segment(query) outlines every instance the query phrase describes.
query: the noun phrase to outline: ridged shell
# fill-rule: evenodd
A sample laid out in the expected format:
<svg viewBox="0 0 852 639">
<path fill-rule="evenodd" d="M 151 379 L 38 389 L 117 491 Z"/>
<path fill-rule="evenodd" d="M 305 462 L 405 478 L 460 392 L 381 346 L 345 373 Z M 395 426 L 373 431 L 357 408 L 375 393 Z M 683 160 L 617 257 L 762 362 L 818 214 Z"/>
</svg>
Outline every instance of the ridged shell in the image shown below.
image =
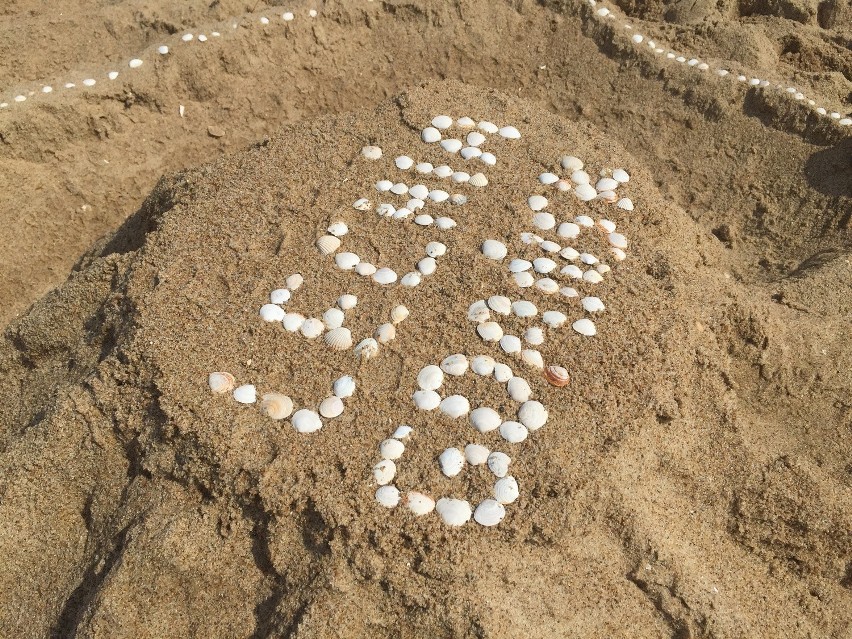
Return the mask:
<svg viewBox="0 0 852 639">
<path fill-rule="evenodd" d="M 528 435 L 528 429 L 521 423 L 513 421 L 505 421 L 500 426 L 500 434 L 503 439 L 510 443 L 519 443 L 525 440 Z"/>
<path fill-rule="evenodd" d="M 233 375 L 227 372 L 212 372 L 208 378 L 208 384 L 212 392 L 219 394 L 227 393 L 233 390 L 235 386 L 235 379 Z"/>
<path fill-rule="evenodd" d="M 406 446 L 399 440 L 390 438 L 385 440 L 381 443 L 379 448 L 382 459 L 396 460 L 400 458 L 404 452 Z"/>
<path fill-rule="evenodd" d="M 377 484 L 382 485 L 386 485 L 393 481 L 396 474 L 396 465 L 393 461 L 385 459 L 381 461 L 373 467 L 373 476 Z"/>
<path fill-rule="evenodd" d="M 429 365 L 420 370 L 417 379 L 419 387 L 423 390 L 435 391 L 443 384 L 444 374 L 442 370 L 437 366 L 433 365 Z"/>
<path fill-rule="evenodd" d="M 450 375 L 459 376 L 463 375 L 467 371 L 469 364 L 467 357 L 463 354 L 455 354 L 449 356 L 442 361 L 440 367 L 443 372 Z"/>
<path fill-rule="evenodd" d="M 585 170 L 579 169 L 572 172 L 571 176 L 571 181 L 578 185 L 589 184 L 590 180 L 589 174 Z"/>
<path fill-rule="evenodd" d="M 341 399 L 333 395 L 326 398 L 320 403 L 319 410 L 320 415 L 327 418 L 334 418 L 342 414 L 344 410 L 344 405 Z"/>
<path fill-rule="evenodd" d="M 445 414 L 453 418 L 457 418 L 465 416 L 470 411 L 470 404 L 466 397 L 459 395 L 452 395 L 440 401 L 439 409 Z"/>
<path fill-rule="evenodd" d="M 628 211 L 634 210 L 634 206 L 632 201 L 628 198 L 622 198 L 616 202 L 616 206 L 621 209 Z"/>
<path fill-rule="evenodd" d="M 456 448 L 448 448 L 439 455 L 439 462 L 443 474 L 448 477 L 454 477 L 460 473 L 464 466 L 465 462 L 464 456 L 460 450 Z"/>
<path fill-rule="evenodd" d="M 478 407 L 470 413 L 470 422 L 478 432 L 483 433 L 492 431 L 500 427 L 502 419 L 497 411 L 488 407 Z"/>
<path fill-rule="evenodd" d="M 326 235 L 319 238 L 316 242 L 317 247 L 323 255 L 329 255 L 337 250 L 341 244 L 341 240 L 337 237 L 333 235 Z"/>
<path fill-rule="evenodd" d="M 333 394 L 341 399 L 351 397 L 354 393 L 356 386 L 354 379 L 350 376 L 342 376 L 335 381 L 333 385 Z"/>
<path fill-rule="evenodd" d="M 271 392 L 263 395 L 260 406 L 263 413 L 272 419 L 277 420 L 285 419 L 291 415 L 294 407 L 291 398 L 281 393 Z"/>
<path fill-rule="evenodd" d="M 583 169 L 584 163 L 580 159 L 574 156 L 569 155 L 562 158 L 560 163 L 563 169 L 574 171 Z"/>
<path fill-rule="evenodd" d="M 321 418 L 316 412 L 306 409 L 301 409 L 294 414 L 291 421 L 294 428 L 301 433 L 312 433 L 321 429 L 323 424 Z"/>
<path fill-rule="evenodd" d="M 393 324 L 398 324 L 403 321 L 409 317 L 409 311 L 406 307 L 402 305 L 398 305 L 392 310 L 391 315 L 391 319 Z"/>
<path fill-rule="evenodd" d="M 486 499 L 481 502 L 474 511 L 473 516 L 474 520 L 481 525 L 487 527 L 494 526 L 500 523 L 504 518 L 506 514 L 505 507 L 500 503 L 493 499 Z"/>
<path fill-rule="evenodd" d="M 396 327 L 391 323 L 385 323 L 376 328 L 374 336 L 378 342 L 383 344 L 388 343 L 396 338 Z"/>
<path fill-rule="evenodd" d="M 499 503 L 506 504 L 512 503 L 519 497 L 519 490 L 517 482 L 515 478 L 511 476 L 507 476 L 500 479 L 495 482 L 494 489 L 494 494 L 495 498 Z"/>
<path fill-rule="evenodd" d="M 507 389 L 510 396 L 515 402 L 524 402 L 528 401 L 531 395 L 531 389 L 529 384 L 525 379 L 516 376 L 510 379 L 507 384 Z"/>
<path fill-rule="evenodd" d="M 521 405 L 518 411 L 518 420 L 531 431 L 537 430 L 545 424 L 548 418 L 548 412 L 540 402 L 534 401 L 528 401 Z"/>
<path fill-rule="evenodd" d="M 375 356 L 378 352 L 379 348 L 378 344 L 374 338 L 366 338 L 357 345 L 355 349 L 355 355 L 365 362 Z"/>
<path fill-rule="evenodd" d="M 428 496 L 422 493 L 414 491 L 410 491 L 407 496 L 407 505 L 410 511 L 417 516 L 425 515 L 431 512 L 435 509 L 435 501 Z"/>
<path fill-rule="evenodd" d="M 445 524 L 449 526 L 462 526 L 470 520 L 472 513 L 471 506 L 467 501 L 449 498 L 440 498 L 434 507 Z"/>
<path fill-rule="evenodd" d="M 492 473 L 497 477 L 501 478 L 506 476 L 512 459 L 504 453 L 498 451 L 490 453 L 487 460 L 487 464 Z"/>
<path fill-rule="evenodd" d="M 525 331 L 524 338 L 527 343 L 531 345 L 536 346 L 541 345 L 544 341 L 545 337 L 542 329 L 538 327 L 530 327 Z"/>
<path fill-rule="evenodd" d="M 471 176 L 468 182 L 471 186 L 478 187 L 483 187 L 488 185 L 488 180 L 484 174 L 480 172 L 475 174 Z"/>
<path fill-rule="evenodd" d="M 545 370 L 544 375 L 546 380 L 552 385 L 556 387 L 562 387 L 567 386 L 570 380 L 569 373 L 565 368 L 558 366 L 548 366 Z"/>
<path fill-rule="evenodd" d="M 519 300 L 511 303 L 511 309 L 516 316 L 520 318 L 525 318 L 534 317 L 538 312 L 537 306 L 531 302 L 524 300 Z"/>
<path fill-rule="evenodd" d="M 375 495 L 377 502 L 381 505 L 387 508 L 394 508 L 399 504 L 400 498 L 399 490 L 395 486 L 389 485 L 383 485 L 378 488 Z"/>
<path fill-rule="evenodd" d="M 465 458 L 467 462 L 472 465 L 480 465 L 485 464 L 490 453 L 489 449 L 487 447 L 477 444 L 468 444 L 465 448 Z"/>
<path fill-rule="evenodd" d="M 233 396 L 236 401 L 240 403 L 247 404 L 255 403 L 256 399 L 256 390 L 254 385 L 247 384 L 237 387 L 233 392 Z"/>
</svg>

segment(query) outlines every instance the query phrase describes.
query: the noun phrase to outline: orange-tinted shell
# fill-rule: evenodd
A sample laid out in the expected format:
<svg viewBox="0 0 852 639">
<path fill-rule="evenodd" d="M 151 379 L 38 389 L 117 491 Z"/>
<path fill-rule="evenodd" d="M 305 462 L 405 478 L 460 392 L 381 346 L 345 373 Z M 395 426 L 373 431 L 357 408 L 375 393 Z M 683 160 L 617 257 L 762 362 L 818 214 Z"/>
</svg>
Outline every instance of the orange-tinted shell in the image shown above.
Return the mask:
<svg viewBox="0 0 852 639">
<path fill-rule="evenodd" d="M 567 385 L 570 380 L 568 372 L 565 368 L 558 366 L 548 366 L 545 370 L 544 376 L 550 384 L 556 387 L 563 387 Z"/>
</svg>

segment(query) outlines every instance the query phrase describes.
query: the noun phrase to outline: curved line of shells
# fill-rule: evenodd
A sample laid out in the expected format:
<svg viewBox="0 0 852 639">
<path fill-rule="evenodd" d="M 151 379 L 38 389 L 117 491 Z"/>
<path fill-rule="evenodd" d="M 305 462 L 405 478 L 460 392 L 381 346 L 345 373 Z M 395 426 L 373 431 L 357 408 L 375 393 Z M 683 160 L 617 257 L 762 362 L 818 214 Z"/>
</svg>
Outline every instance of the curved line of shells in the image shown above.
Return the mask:
<svg viewBox="0 0 852 639">
<path fill-rule="evenodd" d="M 273 19 L 287 25 L 296 19 L 296 13 L 287 10 L 271 19 L 265 15 L 247 14 L 226 21 L 228 26 L 221 26 L 222 31 L 213 30 L 208 33 L 185 32 L 180 36 L 164 41 L 137 57 L 124 61 L 101 75 L 89 75 L 77 80 L 60 81 L 58 85 L 46 84 L 12 96 L 6 101 L 0 101 L 0 110 L 19 105 L 35 98 L 47 98 L 59 91 L 68 91 L 83 87 L 89 89 L 96 86 L 99 80 L 115 81 L 122 74 L 118 69 L 124 67 L 129 71 L 139 70 L 145 63 L 146 54 L 152 59 L 157 56 L 168 56 L 176 46 L 183 46 L 195 43 L 202 44 L 227 36 L 229 31 L 233 32 L 240 26 L 250 26 L 259 25 L 265 27 L 273 24 Z M 311 9 L 307 11 L 308 17 L 315 18 L 319 15 L 316 9 Z M 183 107 L 181 107 L 181 117 L 183 114 Z"/>
<path fill-rule="evenodd" d="M 721 78 L 731 78 L 750 87 L 768 88 L 772 87 L 791 99 L 806 104 L 818 115 L 829 119 L 835 122 L 840 126 L 852 126 L 852 117 L 845 117 L 839 112 L 829 112 L 824 106 L 818 106 L 814 100 L 809 98 L 795 87 L 785 85 L 778 83 L 773 84 L 769 80 L 732 73 L 727 69 L 719 67 L 714 70 L 715 74 Z M 630 33 L 630 43 L 637 48 L 647 46 L 649 50 L 658 55 L 665 54 L 665 59 L 681 64 L 698 72 L 706 72 L 711 69 L 710 65 L 699 58 L 683 55 L 673 50 L 659 46 L 658 42 L 634 31 L 633 26 L 628 22 L 622 22 L 623 28 Z M 614 11 L 606 7 L 598 7 L 598 0 L 586 0 L 588 5 L 596 10 L 592 13 L 593 19 L 612 20 L 618 17 Z"/>
</svg>

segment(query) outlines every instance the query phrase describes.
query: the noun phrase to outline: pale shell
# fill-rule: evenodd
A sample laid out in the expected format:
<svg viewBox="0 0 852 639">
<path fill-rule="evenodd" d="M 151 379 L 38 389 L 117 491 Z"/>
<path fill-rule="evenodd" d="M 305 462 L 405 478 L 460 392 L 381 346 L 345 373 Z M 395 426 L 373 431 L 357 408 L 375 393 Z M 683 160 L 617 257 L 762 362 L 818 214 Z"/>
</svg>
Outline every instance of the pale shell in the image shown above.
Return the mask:
<svg viewBox="0 0 852 639">
<path fill-rule="evenodd" d="M 487 304 L 490 309 L 502 315 L 509 315 L 512 308 L 512 304 L 510 299 L 504 296 L 494 295 L 487 300 Z"/>
<path fill-rule="evenodd" d="M 494 489 L 494 495 L 496 500 L 502 504 L 509 504 L 514 502 L 519 496 L 519 488 L 516 479 L 511 476 L 507 476 L 500 479 L 495 482 Z"/>
<path fill-rule="evenodd" d="M 539 243 L 539 247 L 543 250 L 549 253 L 558 253 L 562 247 L 560 245 L 554 242 L 546 240 Z"/>
<path fill-rule="evenodd" d="M 584 215 L 579 215 L 574 218 L 575 223 L 581 227 L 585 227 L 590 228 L 594 227 L 594 221 L 591 217 Z"/>
<path fill-rule="evenodd" d="M 510 379 L 507 384 L 507 389 L 510 397 L 517 402 L 524 402 L 528 401 L 531 395 L 531 388 L 529 384 L 525 379 L 516 376 Z"/>
<path fill-rule="evenodd" d="M 372 276 L 373 281 L 381 285 L 387 285 L 396 282 L 397 278 L 397 274 L 392 269 L 384 267 L 377 270 Z"/>
<path fill-rule="evenodd" d="M 591 320 L 584 318 L 574 322 L 571 327 L 578 333 L 585 336 L 594 336 L 596 333 L 596 329 L 594 324 Z"/>
<path fill-rule="evenodd" d="M 599 179 L 595 186 L 596 190 L 600 192 L 603 191 L 613 191 L 618 187 L 619 183 L 617 180 L 607 177 Z"/>
<path fill-rule="evenodd" d="M 486 177 L 483 173 L 479 172 L 471 176 L 468 182 L 471 186 L 478 187 L 483 187 L 488 185 L 488 181 Z"/>
<path fill-rule="evenodd" d="M 473 147 L 477 147 L 486 141 L 486 137 L 481 133 L 477 131 L 472 131 L 466 136 L 466 141 L 469 145 Z"/>
<path fill-rule="evenodd" d="M 323 322 L 315 318 L 306 318 L 300 327 L 300 331 L 303 336 L 309 339 L 315 338 L 322 334 L 325 328 Z"/>
<path fill-rule="evenodd" d="M 517 128 L 513 126 L 505 126 L 500 128 L 498 132 L 500 136 L 509 139 L 520 139 L 521 135 Z"/>
<path fill-rule="evenodd" d="M 583 280 L 592 283 L 598 283 L 602 281 L 603 277 L 599 271 L 590 269 L 583 274 Z"/>
<path fill-rule="evenodd" d="M 481 251 L 484 256 L 495 261 L 500 261 L 506 257 L 507 253 L 507 247 L 502 243 L 496 240 L 490 239 L 482 243 Z"/>
<path fill-rule="evenodd" d="M 421 184 L 413 185 L 409 191 L 412 198 L 417 199 L 421 201 L 428 197 L 429 189 L 425 185 Z"/>
<path fill-rule="evenodd" d="M 554 294 L 558 292 L 560 288 L 557 282 L 550 278 L 540 278 L 535 283 L 535 287 L 542 291 L 544 293 L 548 295 Z"/>
<path fill-rule="evenodd" d="M 628 211 L 634 210 L 634 206 L 632 201 L 628 198 L 622 198 L 616 202 L 616 206 L 621 209 Z"/>
<path fill-rule="evenodd" d="M 412 214 L 412 210 L 406 207 L 401 207 L 394 212 L 392 216 L 394 220 L 399 220 L 404 219 L 408 217 Z"/>
<path fill-rule="evenodd" d="M 440 401 L 439 409 L 445 414 L 453 418 L 459 418 L 469 413 L 470 408 L 470 404 L 466 397 L 459 395 L 452 395 Z"/>
<path fill-rule="evenodd" d="M 438 457 L 442 472 L 446 476 L 452 478 L 459 474 L 463 469 L 465 462 L 464 456 L 460 450 L 456 448 L 448 448 Z"/>
<path fill-rule="evenodd" d="M 531 210 L 536 211 L 540 211 L 546 208 L 548 204 L 547 198 L 541 195 L 533 195 L 528 198 L 527 203 Z"/>
<path fill-rule="evenodd" d="M 240 403 L 247 404 L 255 403 L 256 399 L 256 389 L 254 385 L 249 384 L 237 387 L 233 392 L 233 396 L 236 401 Z"/>
<path fill-rule="evenodd" d="M 559 177 L 552 173 L 546 172 L 539 175 L 539 180 L 541 184 L 545 185 L 549 185 L 554 183 L 558 181 Z"/>
<path fill-rule="evenodd" d="M 579 158 L 572 156 L 564 156 L 561 160 L 561 164 L 562 168 L 568 170 L 572 171 L 580 170 L 584 167 L 584 163 Z"/>
<path fill-rule="evenodd" d="M 234 389 L 235 385 L 235 379 L 233 375 L 227 372 L 212 372 L 208 378 L 208 384 L 212 392 L 219 394 L 227 393 Z"/>
<path fill-rule="evenodd" d="M 429 191 L 428 198 L 434 202 L 439 203 L 446 201 L 450 197 L 448 192 L 438 189 Z"/>
<path fill-rule="evenodd" d="M 364 146 L 361 151 L 362 155 L 367 159 L 374 160 L 379 160 L 382 156 L 382 149 L 377 146 Z"/>
<path fill-rule="evenodd" d="M 552 214 L 545 212 L 538 212 L 533 217 L 533 223 L 536 228 L 543 230 L 549 230 L 555 227 L 556 222 L 554 217 Z"/>
<path fill-rule="evenodd" d="M 483 163 L 487 165 L 492 166 L 496 165 L 497 160 L 495 155 L 489 152 L 484 152 L 479 158 Z"/>
<path fill-rule="evenodd" d="M 607 238 L 610 245 L 616 248 L 622 249 L 626 249 L 628 244 L 627 240 L 625 236 L 621 234 L 613 232 L 608 235 Z"/>
<path fill-rule="evenodd" d="M 366 338 L 357 345 L 355 349 L 355 355 L 364 361 L 368 360 L 375 356 L 378 352 L 379 348 L 378 344 L 374 338 Z"/>
<path fill-rule="evenodd" d="M 470 412 L 470 421 L 473 426 L 478 432 L 483 433 L 489 432 L 495 430 L 500 426 L 502 419 L 497 411 L 488 407 L 480 407 Z"/>
<path fill-rule="evenodd" d="M 395 431 L 393 435 L 394 438 L 400 440 L 404 440 L 408 439 L 413 430 L 410 426 L 406 425 L 400 425 Z"/>
<path fill-rule="evenodd" d="M 526 349 L 521 352 L 521 359 L 527 364 L 540 369 L 544 368 L 544 363 L 543 358 L 540 352 L 534 349 Z"/>
<path fill-rule="evenodd" d="M 455 354 L 449 356 L 442 361 L 440 367 L 444 373 L 456 376 L 462 376 L 467 371 L 469 364 L 467 357 L 463 354 Z"/>
<path fill-rule="evenodd" d="M 490 312 L 485 300 L 479 300 L 473 303 L 469 308 L 467 317 L 469 321 L 476 322 L 478 323 L 488 321 L 490 318 Z"/>
<path fill-rule="evenodd" d="M 538 311 L 537 307 L 531 302 L 524 300 L 520 300 L 512 303 L 511 308 L 515 315 L 520 318 L 525 318 L 534 317 Z"/>
<path fill-rule="evenodd" d="M 590 180 L 589 174 L 585 170 L 579 169 L 572 172 L 571 177 L 571 181 L 575 183 L 576 185 L 589 184 Z"/>
<path fill-rule="evenodd" d="M 386 459 L 381 461 L 373 467 L 373 476 L 377 484 L 382 485 L 386 485 L 393 481 L 396 474 L 396 464 L 391 460 Z"/>
<path fill-rule="evenodd" d="M 465 458 L 467 462 L 472 465 L 481 465 L 486 463 L 490 452 L 487 447 L 477 444 L 468 444 L 465 448 Z"/>
<path fill-rule="evenodd" d="M 583 264 L 589 265 L 593 265 L 599 262 L 598 258 L 592 254 L 584 252 L 580 254 L 580 259 Z"/>
<path fill-rule="evenodd" d="M 437 177 L 444 178 L 448 177 L 453 174 L 453 169 L 446 165 L 441 165 L 434 168 L 433 172 Z"/>
<path fill-rule="evenodd" d="M 616 261 L 622 261 L 626 259 L 626 254 L 623 250 L 613 247 L 610 250 L 610 251 Z"/>
<path fill-rule="evenodd" d="M 433 365 L 429 365 L 421 369 L 417 377 L 417 383 L 422 390 L 435 391 L 443 384 L 444 378 L 444 372 L 437 366 Z"/>
<path fill-rule="evenodd" d="M 354 393 L 356 386 L 354 379 L 350 376 L 343 376 L 334 381 L 333 387 L 333 394 L 341 399 L 351 397 Z"/>
<path fill-rule="evenodd" d="M 586 297 L 581 300 L 581 303 L 584 309 L 588 312 L 597 312 L 605 310 L 605 307 L 602 301 L 597 297 L 589 296 L 591 297 Z"/>
<path fill-rule="evenodd" d="M 321 429 L 323 424 L 321 418 L 316 412 L 305 409 L 295 412 L 291 421 L 293 426 L 297 432 L 304 433 L 312 433 Z"/>
<path fill-rule="evenodd" d="M 487 464 L 492 473 L 497 477 L 501 478 L 506 476 L 512 459 L 504 453 L 500 452 L 493 452 L 488 455 Z"/>
<path fill-rule="evenodd" d="M 532 400 L 522 404 L 518 411 L 518 420 L 531 431 L 537 430 L 545 424 L 548 418 L 548 412 L 540 402 Z"/>
<path fill-rule="evenodd" d="M 394 161 L 397 168 L 401 170 L 407 170 L 413 166 L 414 162 L 410 157 L 406 156 L 398 156 Z"/>
<path fill-rule="evenodd" d="M 476 330 L 479 336 L 486 342 L 498 342 L 503 336 L 503 330 L 498 323 L 491 321 L 479 323 Z"/>
<path fill-rule="evenodd" d="M 351 270 L 360 262 L 360 258 L 357 254 L 350 252 L 342 252 L 335 255 L 335 262 L 338 267 L 343 270 Z"/>
<path fill-rule="evenodd" d="M 471 363 L 471 368 L 475 374 L 483 376 L 490 376 L 493 372 L 496 362 L 491 356 L 481 355 L 474 358 Z"/>
<path fill-rule="evenodd" d="M 570 264 L 562 268 L 560 272 L 561 274 L 566 275 L 575 279 L 582 279 L 583 275 L 583 271 L 577 265 Z"/>
<path fill-rule="evenodd" d="M 435 224 L 439 229 L 443 230 L 447 230 L 453 228 L 457 226 L 456 222 L 451 218 L 444 216 L 435 219 Z"/>
<path fill-rule="evenodd" d="M 478 157 L 482 155 L 482 150 L 477 147 L 469 146 L 464 148 L 460 151 L 460 155 L 466 160 Z"/>
<path fill-rule="evenodd" d="M 381 192 L 385 192 L 390 191 L 394 184 L 391 180 L 381 180 L 375 183 L 375 187 L 377 191 Z"/>
<path fill-rule="evenodd" d="M 386 344 L 396 338 L 396 327 L 391 323 L 385 323 L 376 328 L 374 336 L 379 343 Z"/>
<path fill-rule="evenodd" d="M 282 321 L 284 328 L 290 332 L 297 332 L 303 324 L 305 320 L 303 315 L 296 313 L 286 313 Z"/>
<path fill-rule="evenodd" d="M 427 162 L 419 163 L 414 167 L 416 171 L 421 174 L 428 174 L 432 172 L 434 168 L 432 164 Z"/>
<path fill-rule="evenodd" d="M 435 503 L 433 499 L 424 494 L 414 491 L 410 491 L 407 496 L 407 505 L 410 511 L 417 516 L 425 515 L 431 512 L 435 509 Z"/>
<path fill-rule="evenodd" d="M 342 310 L 338 308 L 331 308 L 326 310 L 323 314 L 322 320 L 327 329 L 331 330 L 339 328 L 342 326 L 345 316 Z"/>
<path fill-rule="evenodd" d="M 470 178 L 471 177 L 469 173 L 462 171 L 455 171 L 451 177 L 453 182 L 457 184 L 461 184 L 469 182 Z"/>
<path fill-rule="evenodd" d="M 452 126 L 453 121 L 451 117 L 446 115 L 438 115 L 433 118 L 431 122 L 432 126 L 438 129 L 446 129 Z"/>
<path fill-rule="evenodd" d="M 391 187 L 390 191 L 397 195 L 405 195 L 408 191 L 408 186 L 403 183 L 396 183 Z"/>
<path fill-rule="evenodd" d="M 426 127 L 421 133 L 421 139 L 426 143 L 433 143 L 438 142 L 441 138 L 441 134 L 436 128 L 432 127 Z"/>
<path fill-rule="evenodd" d="M 567 260 L 572 261 L 579 259 L 580 255 L 578 251 L 572 247 L 566 247 L 559 252 L 561 257 Z"/>
<path fill-rule="evenodd" d="M 377 207 L 376 212 L 379 215 L 383 217 L 390 217 L 394 215 L 396 209 L 392 204 L 388 203 L 382 203 Z"/>
<path fill-rule="evenodd" d="M 344 294 L 339 297 L 337 301 L 338 307 L 344 311 L 349 310 L 353 308 L 357 305 L 357 296 L 350 294 Z"/>
<path fill-rule="evenodd" d="M 450 153 L 456 153 L 464 146 L 461 140 L 455 139 L 445 139 L 440 141 L 440 145 L 444 150 Z"/>
<path fill-rule="evenodd" d="M 613 233 L 616 229 L 616 225 L 613 221 L 606 219 L 598 219 L 596 225 L 601 229 L 607 233 Z"/>
<path fill-rule="evenodd" d="M 523 272 L 513 273 L 512 277 L 518 287 L 523 288 L 528 288 L 534 285 L 535 281 L 534 276 L 530 273 L 525 271 Z"/>
<path fill-rule="evenodd" d="M 422 275 L 427 276 L 432 275 L 436 271 L 437 267 L 437 263 L 435 258 L 427 256 L 418 261 L 417 265 L 417 269 Z"/>
<path fill-rule="evenodd" d="M 425 202 L 422 198 L 413 197 L 406 203 L 406 208 L 413 212 L 421 209 L 425 206 Z"/>
<path fill-rule="evenodd" d="M 327 418 L 334 418 L 342 414 L 344 410 L 344 405 L 341 399 L 335 396 L 329 396 L 320 403 L 319 410 L 320 415 Z"/>
<path fill-rule="evenodd" d="M 395 460 L 399 459 L 404 452 L 405 446 L 402 442 L 396 439 L 385 439 L 380 445 L 379 449 L 382 459 Z"/>
<path fill-rule="evenodd" d="M 339 237 L 346 235 L 348 232 L 348 226 L 343 222 L 339 221 L 331 224 L 327 229 L 328 233 L 334 236 Z M 369 202 L 368 204 L 368 210 L 369 208 Z"/>
<path fill-rule="evenodd" d="M 501 383 L 506 383 L 513 377 L 513 373 L 511 369 L 508 365 L 501 363 L 496 363 L 495 366 L 493 375 L 495 380 Z"/>
<path fill-rule="evenodd" d="M 433 410 L 439 406 L 441 402 L 441 398 L 435 391 L 429 390 L 420 390 L 414 392 L 412 396 L 414 403 L 419 409 L 429 411 Z"/>
<path fill-rule="evenodd" d="M 446 245 L 440 242 L 433 241 L 427 244 L 425 248 L 425 251 L 428 257 L 435 258 L 440 257 L 446 254 L 447 249 Z"/>
<path fill-rule="evenodd" d="M 567 320 L 567 316 L 559 311 L 547 311 L 542 314 L 542 321 L 550 327 L 553 328 L 560 328 Z"/>
<path fill-rule="evenodd" d="M 394 508 L 399 504 L 400 498 L 399 490 L 395 486 L 389 485 L 383 485 L 378 488 L 375 495 L 377 502 L 381 505 L 387 508 Z"/>
<path fill-rule="evenodd" d="M 597 197 L 597 191 L 589 184 L 580 184 L 575 187 L 574 191 L 577 197 L 582 201 L 591 201 Z"/>
<path fill-rule="evenodd" d="M 391 311 L 391 319 L 393 324 L 398 324 L 403 321 L 409 317 L 409 310 L 403 305 L 398 305 Z"/>
<path fill-rule="evenodd" d="M 486 499 L 479 504 L 473 514 L 474 520 L 481 525 L 487 527 L 498 525 L 504 519 L 506 514 L 505 507 L 494 499 Z"/>
<path fill-rule="evenodd" d="M 281 304 L 285 303 L 291 299 L 291 294 L 289 290 L 284 288 L 273 290 L 270 294 L 270 299 L 271 303 L 276 304 Z"/>
<path fill-rule="evenodd" d="M 570 378 L 567 369 L 559 366 L 548 366 L 545 370 L 544 377 L 552 385 L 558 388 L 568 385 Z"/>
<path fill-rule="evenodd" d="M 560 289 L 560 293 L 567 298 L 575 298 L 579 296 L 579 295 L 576 289 L 572 287 L 564 287 Z"/>
<path fill-rule="evenodd" d="M 509 267 L 509 271 L 513 273 L 517 273 L 527 271 L 532 268 L 532 264 L 530 261 L 518 258 L 511 260 Z"/>
<path fill-rule="evenodd" d="M 471 118 L 467 116 L 463 116 L 457 120 L 456 125 L 460 128 L 471 128 L 475 126 L 475 122 Z"/>
<path fill-rule="evenodd" d="M 522 348 L 521 340 L 517 336 L 511 335 L 504 335 L 500 340 L 500 346 L 503 351 L 508 354 L 516 354 L 520 352 Z"/>
<path fill-rule="evenodd" d="M 353 341 L 350 330 L 344 327 L 338 327 L 327 332 L 324 337 L 324 340 L 326 344 L 335 350 L 347 350 L 352 347 Z"/>
<path fill-rule="evenodd" d="M 461 206 L 467 203 L 468 199 L 466 195 L 456 193 L 456 194 L 451 195 L 450 200 L 452 204 L 457 206 Z"/>
<path fill-rule="evenodd" d="M 467 501 L 449 498 L 440 498 L 435 506 L 436 510 L 445 524 L 449 526 L 462 526 L 470 520 L 472 513 L 471 506 Z"/>
<path fill-rule="evenodd" d="M 333 235 L 326 235 L 319 238 L 316 242 L 317 247 L 323 255 L 329 255 L 337 250 L 341 244 L 341 240 L 337 237 Z"/>
<path fill-rule="evenodd" d="M 578 236 L 580 232 L 580 227 L 576 224 L 571 222 L 561 223 L 557 230 L 557 233 L 560 237 L 568 239 L 574 239 Z"/>
<path fill-rule="evenodd" d="M 261 308 L 259 313 L 261 318 L 262 319 L 267 322 L 279 322 L 283 320 L 285 315 L 285 312 L 279 305 L 269 303 L 271 304 L 264 304 Z"/>
</svg>

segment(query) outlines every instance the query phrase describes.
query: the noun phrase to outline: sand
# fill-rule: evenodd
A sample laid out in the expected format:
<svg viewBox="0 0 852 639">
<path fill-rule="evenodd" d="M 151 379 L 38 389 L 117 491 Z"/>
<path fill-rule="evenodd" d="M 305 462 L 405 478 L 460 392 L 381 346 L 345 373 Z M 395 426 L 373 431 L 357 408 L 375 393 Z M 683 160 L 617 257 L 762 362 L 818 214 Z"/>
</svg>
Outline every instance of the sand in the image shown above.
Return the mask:
<svg viewBox="0 0 852 639">
<path fill-rule="evenodd" d="M 316 22 L 274 34 L 246 27 L 214 47 L 179 50 L 107 92 L 56 96 L 0 115 L 4 212 L 1 292 L 7 326 L 0 354 L 0 554 L 0 636 L 41 636 L 846 637 L 852 630 L 850 481 L 850 215 L 850 134 L 786 98 L 664 63 L 618 39 L 577 3 L 326 4 Z M 488 471 L 478 468 L 454 480 L 439 477 L 434 458 L 445 447 L 465 444 L 469 425 L 413 409 L 418 369 L 454 352 L 499 354 L 476 336 L 465 310 L 477 298 L 511 293 L 504 266 L 485 261 L 477 249 L 487 236 L 517 247 L 534 178 L 569 152 L 594 166 L 629 168 L 632 214 L 595 203 L 630 239 L 629 257 L 598 290 L 607 307 L 591 340 L 563 328 L 541 348 L 545 359 L 571 369 L 570 386 L 557 390 L 515 361 L 551 414 L 547 426 L 510 450 L 522 495 L 498 527 L 449 529 L 437 519 L 378 507 L 370 475 L 379 443 L 401 422 L 415 427 L 398 483 L 477 500 L 488 494 Z M 501 160 L 445 238 L 449 253 L 419 288 L 392 293 L 337 269 L 312 246 L 318 231 L 338 216 L 350 224 L 352 250 L 406 273 L 435 233 L 352 210 L 349 205 L 388 170 L 359 156 L 363 144 L 440 158 L 417 141 L 417 132 L 441 111 L 517 125 L 524 137 L 501 143 Z M 624 5 L 637 29 L 756 75 L 789 79 L 835 108 L 849 110 L 849 7 L 790 3 L 774 6 Z M 237 4 L 128 7 L 71 6 L 59 17 L 22 2 L 8 10 L 2 85 L 40 81 L 156 44 L 164 34 L 210 24 L 252 8 Z M 352 331 L 363 337 L 386 318 L 397 299 L 413 312 L 378 358 L 364 364 L 258 320 L 257 307 L 293 271 L 305 274 L 299 312 L 319 314 L 343 291 L 359 295 Z M 325 396 L 331 378 L 355 371 L 360 389 L 343 415 L 309 436 L 208 391 L 207 373 L 223 369 L 264 389 L 288 389 L 299 403 Z M 509 410 L 498 387 L 466 375 L 448 388 Z M 35 37 L 46 39 L 39 56 L 13 61 Z M 81 46 L 81 23 L 91 24 L 93 46 Z M 572 320 L 583 316 L 576 301 L 560 307 Z"/>
</svg>

